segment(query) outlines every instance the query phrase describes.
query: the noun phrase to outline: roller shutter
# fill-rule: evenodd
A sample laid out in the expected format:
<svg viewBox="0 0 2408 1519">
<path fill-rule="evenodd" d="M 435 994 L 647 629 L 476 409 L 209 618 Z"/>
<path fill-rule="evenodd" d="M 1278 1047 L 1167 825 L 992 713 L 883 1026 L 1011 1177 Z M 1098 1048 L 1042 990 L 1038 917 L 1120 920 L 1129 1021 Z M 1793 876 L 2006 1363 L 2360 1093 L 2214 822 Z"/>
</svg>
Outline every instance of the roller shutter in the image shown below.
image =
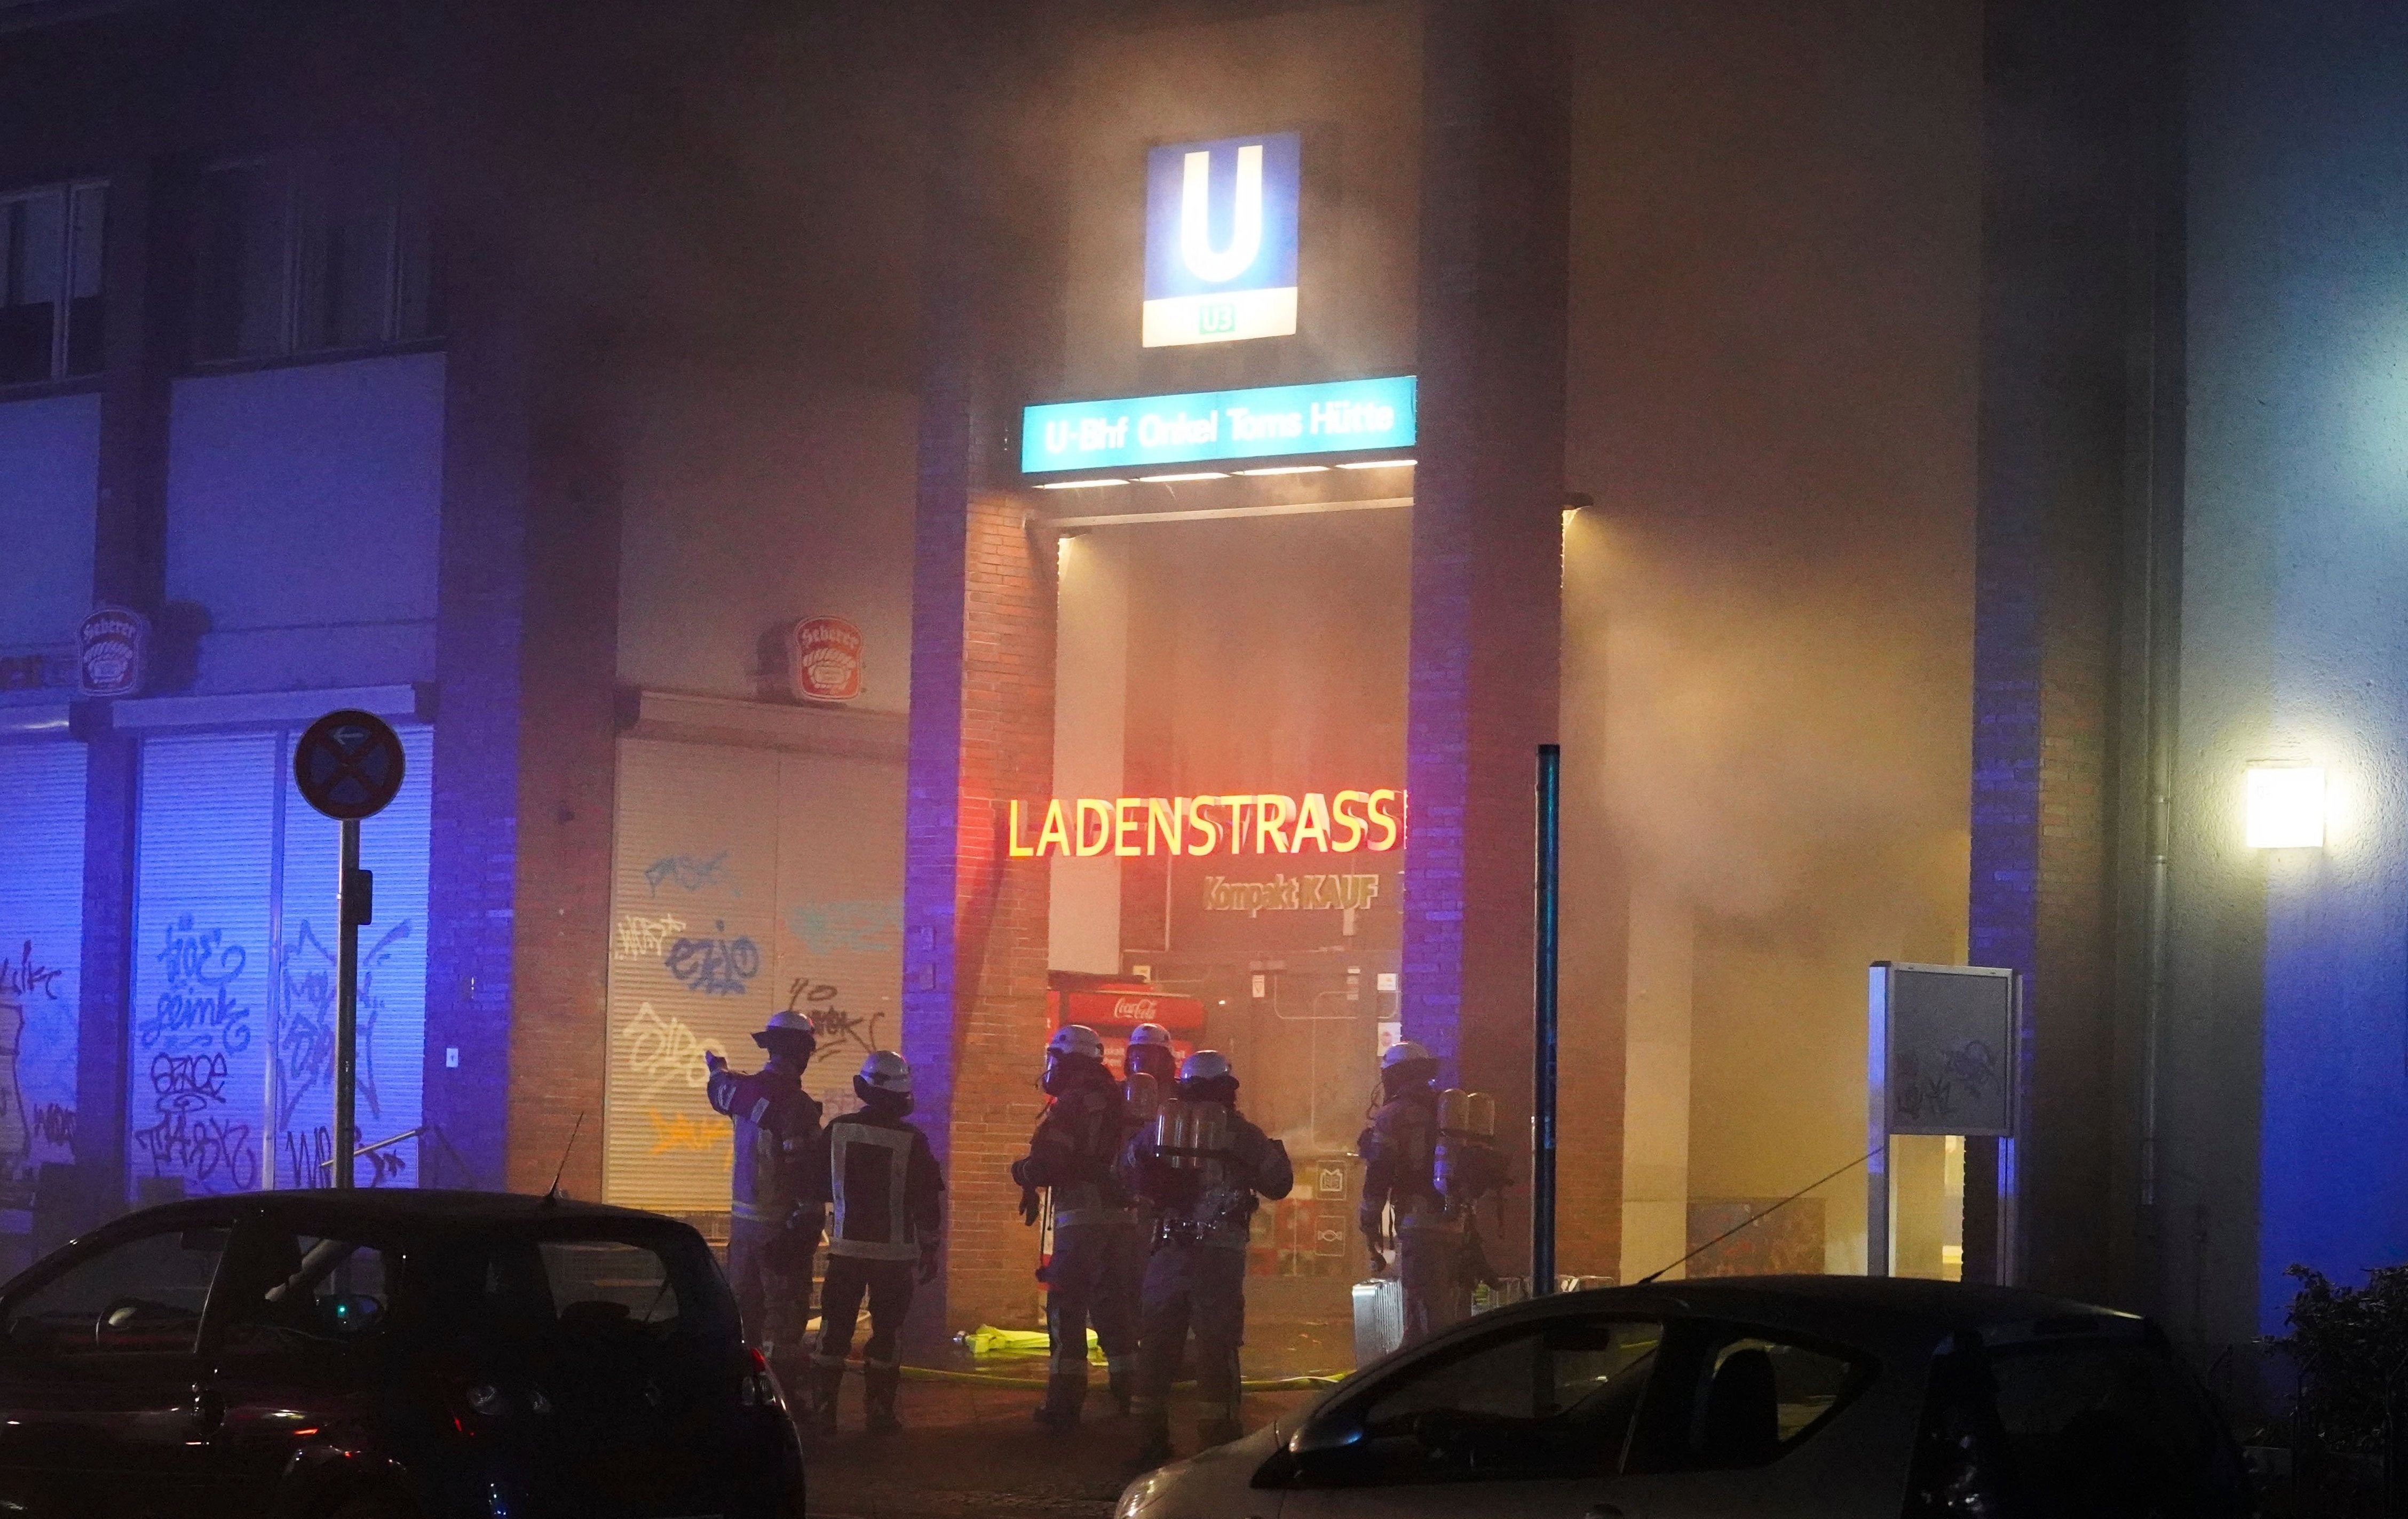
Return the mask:
<svg viewBox="0 0 2408 1519">
<path fill-rule="evenodd" d="M 0 1053 L 7 1056 L 7 1082 L 0 1084 L 0 1207 L 28 1208 L 35 1176 L 43 1162 L 68 1162 L 76 1108 L 87 752 L 80 742 L 43 741 L 0 745 L 0 838 L 6 838 L 7 869 L 0 874 Z"/>
<path fill-rule="evenodd" d="M 152 1186 L 198 1194 L 323 1184 L 330 1180 L 335 967 L 334 904 L 338 825 L 308 809 L 290 781 L 291 732 L 165 736 L 144 743 L 136 883 L 136 939 L 129 1068 L 129 1161 L 137 1198 Z M 401 729 L 408 774 L 395 803 L 362 825 L 362 863 L 376 874 L 376 922 L 361 931 L 359 1141 L 372 1142 L 417 1128 L 421 1108 L 431 745 L 423 727 Z M 408 1141 L 359 1166 L 362 1184 L 414 1182 L 419 1147 Z"/>
<path fill-rule="evenodd" d="M 750 1038 L 774 1010 L 791 1006 L 811 1013 L 823 1033 L 806 1087 L 838 1110 L 853 1107 L 850 1078 L 867 1051 L 898 1043 L 903 775 L 900 766 L 867 759 L 624 738 L 619 760 L 605 1126 L 607 1196 L 611 1202 L 683 1213 L 726 1211 L 731 1124 L 710 1111 L 705 1096 L 703 1051 L 714 1048 L 748 1068 L 763 1058 Z"/>
</svg>

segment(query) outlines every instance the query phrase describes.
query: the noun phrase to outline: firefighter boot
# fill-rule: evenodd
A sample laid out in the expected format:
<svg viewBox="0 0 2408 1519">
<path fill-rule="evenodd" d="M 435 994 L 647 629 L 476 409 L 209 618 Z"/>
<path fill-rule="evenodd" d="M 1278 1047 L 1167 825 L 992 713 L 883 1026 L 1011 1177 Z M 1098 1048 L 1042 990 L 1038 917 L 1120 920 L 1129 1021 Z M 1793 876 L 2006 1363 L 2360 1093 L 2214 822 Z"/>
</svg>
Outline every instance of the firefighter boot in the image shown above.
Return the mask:
<svg viewBox="0 0 2408 1519">
<path fill-rule="evenodd" d="M 828 1362 L 815 1355 L 810 1365 L 807 1397 L 808 1402 L 805 1428 L 823 1434 L 834 1434 L 837 1429 L 838 1410 L 845 1366 L 841 1361 Z"/>
<path fill-rule="evenodd" d="M 881 1435 L 898 1433 L 903 1427 L 896 1412 L 896 1397 L 900 1380 L 900 1366 L 865 1363 L 867 1417 L 866 1426 L 869 1433 Z"/>
<path fill-rule="evenodd" d="M 1066 1432 L 1077 1428 L 1087 1390 L 1087 1379 L 1083 1369 L 1071 1373 L 1055 1373 L 1049 1376 L 1045 1397 L 1034 1412 L 1035 1421 L 1043 1427 L 1057 1432 Z"/>
<path fill-rule="evenodd" d="M 1140 1395 L 1133 1401 L 1133 1412 L 1140 1431 L 1136 1460 L 1140 1467 L 1148 1469 L 1165 1464 L 1171 1459 L 1173 1454 L 1169 1436 L 1168 1405 L 1163 1399 Z"/>
<path fill-rule="evenodd" d="M 1109 1390 L 1119 1413 L 1125 1416 L 1131 1412 L 1133 1392 L 1136 1379 L 1136 1356 L 1113 1356 L 1108 1360 Z"/>
</svg>

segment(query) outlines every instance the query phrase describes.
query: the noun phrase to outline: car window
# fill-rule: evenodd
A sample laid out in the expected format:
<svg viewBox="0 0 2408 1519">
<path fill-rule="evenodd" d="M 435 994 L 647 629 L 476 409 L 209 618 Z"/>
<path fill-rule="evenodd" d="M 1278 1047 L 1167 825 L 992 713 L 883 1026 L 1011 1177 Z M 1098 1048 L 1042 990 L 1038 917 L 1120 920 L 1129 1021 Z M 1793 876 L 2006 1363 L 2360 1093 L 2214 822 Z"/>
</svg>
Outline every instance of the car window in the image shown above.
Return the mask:
<svg viewBox="0 0 2408 1519">
<path fill-rule="evenodd" d="M 1358 1407 L 1333 1413 L 1358 1421 L 1362 1433 L 1350 1454 L 1322 1461 L 1319 1480 L 1350 1484 L 1500 1480 L 1601 1474 L 1616 1470 L 1662 1338 L 1662 1326 L 1650 1322 L 1583 1317 L 1562 1317 L 1524 1324 L 1400 1368 L 1371 1390 Z"/>
<path fill-rule="evenodd" d="M 119 1243 L 76 1264 L 18 1300 L 8 1311 L 6 1334 L 10 1346 L 76 1356 L 193 1352 L 230 1231 L 216 1227 L 161 1231 Z"/>
<path fill-rule="evenodd" d="M 360 1343 L 375 1338 L 389 1323 L 398 1262 L 378 1247 L 333 1238 L 275 1228 L 255 1241 L 252 1265 L 232 1294 L 223 1344 L 230 1353 L 284 1351 Z"/>
<path fill-rule="evenodd" d="M 2181 1365 L 2138 1342 L 2058 1342 L 2015 1346 L 1992 1353 L 1997 1411 L 2014 1473 L 2038 1511 L 2077 1519 L 2163 1512 L 2229 1512 L 2229 1494 L 2216 1490 L 2229 1464 L 2213 1407 Z M 2167 1504 L 2169 1495 L 2189 1495 L 2187 1503 Z"/>
<path fill-rule="evenodd" d="M 566 1328 L 600 1328 L 634 1325 L 664 1335 L 676 1327 L 681 1307 L 669 1263 L 658 1251 L 646 1245 L 610 1240 L 543 1240 L 538 1249 L 557 1324 Z"/>
<path fill-rule="evenodd" d="M 1806 1440 L 1870 1380 L 1871 1359 L 1830 1346 L 1803 1344 L 1779 1334 L 1701 1324 L 1689 1329 L 1699 1338 L 1683 1349 L 1678 1417 L 1654 1420 L 1650 1439 L 1633 1465 L 1651 1470 L 1714 1470 L 1759 1466 L 1777 1459 Z"/>
</svg>

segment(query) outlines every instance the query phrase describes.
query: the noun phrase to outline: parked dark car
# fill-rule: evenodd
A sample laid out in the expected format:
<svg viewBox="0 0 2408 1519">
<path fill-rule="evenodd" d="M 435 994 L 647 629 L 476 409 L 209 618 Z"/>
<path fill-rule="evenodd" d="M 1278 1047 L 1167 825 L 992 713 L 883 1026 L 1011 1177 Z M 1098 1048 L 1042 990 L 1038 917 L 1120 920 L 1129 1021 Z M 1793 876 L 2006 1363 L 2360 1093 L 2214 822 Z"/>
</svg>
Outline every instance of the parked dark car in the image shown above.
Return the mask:
<svg viewBox="0 0 2408 1519">
<path fill-rule="evenodd" d="M 741 1340 L 734 1301 L 701 1237 L 682 1223 L 641 1211 L 501 1194 L 366 1190 L 265 1193 L 192 1200 L 135 1212 L 74 1241 L 0 1287 L 0 1513 L 189 1519 L 501 1519 L 800 1516 L 804 1495 L 800 1447 L 774 1378 Z"/>
<path fill-rule="evenodd" d="M 2239 1453 L 2204 1390 L 2146 1320 L 2034 1293 L 1918 1281 L 1794 1277 L 1698 1281 L 1570 1294 L 1497 1310 L 1360 1370 L 1302 1412 L 1240 1440 L 1140 1477 L 1122 1495 L 1118 1519 L 1195 1519 L 1227 1514 L 1269 1519 L 2246 1519 L 2254 1508 Z"/>
</svg>

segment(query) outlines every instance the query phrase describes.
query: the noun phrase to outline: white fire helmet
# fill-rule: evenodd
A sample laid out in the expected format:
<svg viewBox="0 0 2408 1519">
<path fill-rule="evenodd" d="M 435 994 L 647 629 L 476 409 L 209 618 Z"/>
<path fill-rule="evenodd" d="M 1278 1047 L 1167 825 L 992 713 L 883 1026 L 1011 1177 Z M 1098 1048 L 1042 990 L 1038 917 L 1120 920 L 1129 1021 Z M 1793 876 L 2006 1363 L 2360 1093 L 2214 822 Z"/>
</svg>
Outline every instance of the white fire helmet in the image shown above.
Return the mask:
<svg viewBox="0 0 2408 1519">
<path fill-rule="evenodd" d="M 909 1096 L 913 1092 L 910 1068 L 905 1058 L 896 1052 L 881 1050 L 871 1053 L 863 1062 L 857 1080 L 868 1086 L 898 1096 Z"/>
<path fill-rule="evenodd" d="M 1410 1063 L 1435 1063 L 1435 1058 L 1425 1046 L 1415 1041 L 1401 1040 L 1386 1049 L 1380 1063 L 1383 1070 L 1393 1069 Z"/>
<path fill-rule="evenodd" d="M 1220 1052 L 1207 1049 L 1197 1051 L 1189 1055 L 1180 1069 L 1179 1078 L 1182 1082 L 1209 1081 L 1231 1077 L 1234 1072 L 1227 1057 Z"/>
<path fill-rule="evenodd" d="M 764 1032 L 789 1031 L 815 1038 L 816 1034 L 815 1025 L 810 1015 L 797 1010 L 781 1010 L 770 1014 Z"/>
<path fill-rule="evenodd" d="M 1047 1047 L 1048 1054 L 1057 1056 L 1073 1056 L 1100 1061 L 1103 1054 L 1103 1045 L 1099 1034 L 1087 1025 L 1074 1024 L 1063 1026 L 1054 1034 Z"/>
</svg>

